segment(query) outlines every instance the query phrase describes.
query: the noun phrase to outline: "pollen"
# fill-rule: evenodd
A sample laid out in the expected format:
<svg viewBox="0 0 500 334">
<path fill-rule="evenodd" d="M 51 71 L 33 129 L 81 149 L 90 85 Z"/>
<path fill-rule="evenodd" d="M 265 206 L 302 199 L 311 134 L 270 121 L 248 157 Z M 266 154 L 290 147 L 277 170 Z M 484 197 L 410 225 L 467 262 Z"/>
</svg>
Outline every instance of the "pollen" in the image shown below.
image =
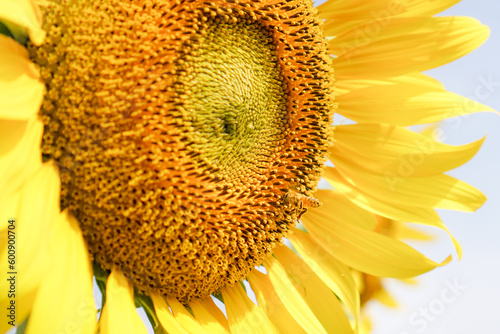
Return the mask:
<svg viewBox="0 0 500 334">
<path fill-rule="evenodd" d="M 321 176 L 327 148 L 332 143 L 333 72 L 319 20 L 310 0 L 237 0 L 215 1 L 181 0 L 102 0 L 51 0 L 44 3 L 46 42 L 41 46 L 28 45 L 30 57 L 38 65 L 47 90 L 41 110 L 45 127 L 42 142 L 43 159 L 57 162 L 61 176 L 61 209 L 68 208 L 78 220 L 92 258 L 105 269 L 120 268 L 141 293 L 157 293 L 187 301 L 195 297 L 204 297 L 242 279 L 280 243 L 305 209 L 289 200 L 291 191 L 301 198 L 310 198 Z"/>
</svg>

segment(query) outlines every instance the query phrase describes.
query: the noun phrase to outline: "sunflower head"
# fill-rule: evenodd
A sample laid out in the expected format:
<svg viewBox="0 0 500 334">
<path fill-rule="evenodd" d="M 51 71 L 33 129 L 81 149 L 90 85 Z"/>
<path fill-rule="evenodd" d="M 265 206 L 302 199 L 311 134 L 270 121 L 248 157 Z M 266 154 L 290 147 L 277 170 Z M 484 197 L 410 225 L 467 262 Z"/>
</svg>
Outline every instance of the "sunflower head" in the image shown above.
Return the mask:
<svg viewBox="0 0 500 334">
<path fill-rule="evenodd" d="M 166 1 L 78 0 L 71 3 L 52 1 L 44 9 L 47 36 L 42 46 L 29 45 L 30 58 L 38 65 L 47 90 L 41 111 L 45 127 L 42 144 L 43 158 L 56 160 L 60 168 L 62 184 L 61 207 L 69 209 L 78 220 L 91 255 L 105 269 L 120 268 L 140 291 L 172 296 L 185 301 L 210 294 L 247 276 L 252 267 L 259 264 L 281 240 L 304 211 L 301 201 L 290 201 L 291 196 L 310 196 L 320 177 L 331 135 L 333 74 L 316 11 L 309 1 Z"/>
</svg>

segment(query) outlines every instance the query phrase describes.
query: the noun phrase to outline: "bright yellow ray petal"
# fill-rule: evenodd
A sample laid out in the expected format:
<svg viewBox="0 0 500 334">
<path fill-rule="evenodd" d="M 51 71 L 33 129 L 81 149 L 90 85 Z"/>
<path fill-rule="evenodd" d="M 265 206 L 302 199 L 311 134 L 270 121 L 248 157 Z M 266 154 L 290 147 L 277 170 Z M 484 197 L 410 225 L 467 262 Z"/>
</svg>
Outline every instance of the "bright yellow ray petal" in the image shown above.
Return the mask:
<svg viewBox="0 0 500 334">
<path fill-rule="evenodd" d="M 117 269 L 113 269 L 107 280 L 106 289 L 106 302 L 103 309 L 100 320 L 100 334 L 112 334 L 116 333 L 125 334 L 138 334 L 147 333 L 146 327 L 137 313 L 135 308 L 133 287 L 121 271 Z"/>
<path fill-rule="evenodd" d="M 217 318 L 213 316 L 209 307 L 201 300 L 197 299 L 190 302 L 189 305 L 195 317 L 198 322 L 207 332 L 212 333 L 230 333 L 228 324 L 226 319 L 224 317 L 224 321 L 221 321 Z M 205 298 L 213 303 L 210 297 Z"/>
<path fill-rule="evenodd" d="M 312 211 L 302 217 L 304 225 L 313 238 L 333 256 L 351 267 L 375 276 L 402 278 L 412 277 L 426 272 L 438 266 L 446 264 L 451 260 L 451 256 L 441 263 L 435 263 L 411 247 L 399 241 L 381 234 L 364 229 L 346 222 L 330 220 Z"/>
<path fill-rule="evenodd" d="M 27 120 L 38 112 L 44 95 L 44 86 L 40 81 L 38 72 L 34 65 L 30 62 L 26 52 L 23 56 L 18 50 L 18 44 L 10 38 L 0 34 L 0 118 L 18 120 Z"/>
<path fill-rule="evenodd" d="M 315 211 L 331 215 L 335 215 L 336 218 L 345 221 L 350 221 L 350 223 L 355 224 L 366 229 L 373 230 L 378 223 L 375 217 L 370 211 L 360 210 L 358 206 L 350 201 L 343 195 L 337 192 L 331 190 L 319 189 L 313 196 L 326 205 Z M 335 202 L 334 207 L 330 208 L 330 203 Z M 357 214 L 353 214 L 354 211 Z"/>
<path fill-rule="evenodd" d="M 278 294 L 267 276 L 256 270 L 253 270 L 247 278 L 256 296 L 259 307 L 263 308 L 268 316 L 280 333 L 306 333 L 296 321 L 285 307 L 280 299 Z"/>
<path fill-rule="evenodd" d="M 336 296 L 321 280 L 302 259 L 288 247 L 282 246 L 274 249 L 273 254 L 286 271 L 288 272 L 299 287 L 298 291 L 321 323 L 328 333 L 353 333 L 353 330 L 343 307 Z"/>
<path fill-rule="evenodd" d="M 53 232 L 53 236 L 50 240 L 51 255 L 54 265 L 47 276 L 45 276 L 38 292 L 29 320 L 26 333 L 30 334 L 37 333 L 43 334 L 50 333 L 60 333 L 77 329 L 81 334 L 94 334 L 97 326 L 96 312 L 92 289 L 92 269 L 83 237 L 77 221 L 66 211 L 58 215 L 59 222 Z"/>
<path fill-rule="evenodd" d="M 59 215 L 59 202 L 60 182 L 58 170 L 52 163 L 46 163 L 31 177 L 26 182 L 21 190 L 17 215 L 8 218 L 15 218 L 15 228 L 14 232 L 16 237 L 16 264 L 13 271 L 20 273 L 17 279 L 18 292 L 17 296 L 20 306 L 17 320 L 21 322 L 31 306 L 30 301 L 33 301 L 33 292 L 44 278 L 52 269 L 54 265 L 50 249 L 51 245 L 50 236 L 55 230 L 54 224 L 57 220 Z M 2 247 L 0 259 L 7 264 L 7 247 Z M 8 283 L 5 279 L 0 281 L 0 288 L 9 292 Z M 0 306 L 8 303 L 7 294 L 1 294 L 0 299 Z M 4 231 L 6 238 L 8 231 Z"/>
<path fill-rule="evenodd" d="M 324 176 L 328 183 L 348 199 L 365 210 L 379 215 L 385 217 L 400 221 L 403 221 L 428 224 L 432 226 L 438 226 L 441 222 L 440 218 L 432 208 L 426 208 L 411 206 L 399 207 L 380 199 L 373 197 L 371 194 L 365 193 L 354 185 L 350 183 L 340 174 L 336 168 L 326 168 Z"/>
<path fill-rule="evenodd" d="M 232 333 L 236 334 L 257 333 L 265 334 L 278 333 L 278 332 L 263 310 L 255 305 L 249 298 L 239 283 L 237 283 L 232 287 L 226 287 L 221 291 L 226 309 L 229 325 Z"/>
<path fill-rule="evenodd" d="M 42 20 L 42 15 L 33 0 L 0 0 L 0 20 L 8 21 L 28 30 L 31 39 L 35 45 L 39 45 L 42 43 L 45 36 L 45 31 L 41 28 Z"/>
<path fill-rule="evenodd" d="M 368 334 L 372 333 L 372 326 L 371 322 L 369 318 L 365 317 L 360 323 L 359 330 L 358 334 Z"/>
<path fill-rule="evenodd" d="M 417 76 L 413 74 L 384 80 L 367 80 L 363 79 L 338 81 L 336 99 L 339 105 L 338 113 L 359 123 L 385 123 L 394 125 L 405 126 L 435 122 L 449 118 L 484 111 L 495 112 L 492 108 L 454 93 L 448 92 L 440 85 L 436 86 L 434 80 L 425 75 Z M 368 106 L 371 112 L 366 112 Z"/>
<path fill-rule="evenodd" d="M 297 305 L 295 307 L 301 306 L 303 312 L 312 313 L 315 317 L 307 316 L 308 320 L 316 319 L 327 333 L 352 333 L 353 331 L 346 314 L 337 297 L 321 280 L 311 269 L 307 264 L 303 261 L 292 251 L 287 247 L 284 246 L 274 249 L 273 254 L 277 260 L 270 257 L 265 260 L 264 264 L 268 272 L 269 277 L 274 287 L 287 308 L 289 307 L 283 296 L 288 292 L 297 295 L 292 302 Z M 300 323 L 296 316 L 296 320 Z"/>
<path fill-rule="evenodd" d="M 0 189 L 3 189 L 0 193 L 0 201 L 7 201 L 10 196 L 22 186 L 26 179 L 41 167 L 41 158 L 40 145 L 43 128 L 43 124 L 36 115 L 27 122 L 21 121 L 0 121 Z"/>
<path fill-rule="evenodd" d="M 481 25 L 476 19 L 465 17 L 436 17 L 434 18 L 395 18 L 386 26 L 381 29 L 376 21 L 359 26 L 336 37 L 329 42 L 330 51 L 338 57 L 333 60 L 333 65 L 336 70 L 336 79 L 342 79 L 360 77 L 369 78 L 399 76 L 408 73 L 423 71 L 443 65 L 463 56 L 480 46 L 487 38 L 489 34 L 488 27 Z M 359 31 L 373 31 L 375 28 L 381 32 L 370 36 L 359 37 Z"/>
<path fill-rule="evenodd" d="M 202 302 L 202 303 L 206 310 L 208 310 L 215 319 L 221 324 L 229 331 L 230 331 L 228 322 L 226 317 L 222 311 L 216 305 L 211 297 L 206 297 Z"/>
<path fill-rule="evenodd" d="M 459 0 L 432 1 L 408 0 L 403 2 L 391 0 L 338 0 L 334 1 L 330 0 L 317 7 L 321 18 L 326 19 L 326 23 L 324 28 L 327 35 L 336 35 L 341 32 L 345 31 L 365 21 L 377 21 L 381 27 L 389 24 L 394 17 L 406 17 L 413 16 L 418 17 L 431 16 L 442 11 L 458 2 Z"/>
<path fill-rule="evenodd" d="M 309 234 L 294 228 L 294 233 L 289 235 L 289 239 L 296 250 L 305 262 L 315 273 L 349 308 L 357 320 L 360 306 L 359 297 L 359 293 L 357 289 L 353 278 L 350 269 L 341 262 L 340 262 L 333 257 L 325 250 L 321 246 L 315 242 Z"/>
<path fill-rule="evenodd" d="M 380 302 L 386 306 L 393 308 L 397 308 L 398 304 L 394 298 L 390 295 L 388 291 L 383 288 L 382 289 L 376 292 L 373 297 L 376 300 Z"/>
<path fill-rule="evenodd" d="M 413 223 L 423 224 L 439 228 L 447 232 L 455 247 L 460 259 L 462 256 L 462 248 L 458 242 L 441 220 L 436 212 L 431 208 L 420 207 L 409 204 L 403 205 L 396 205 L 388 201 L 382 201 L 372 194 L 364 192 L 349 182 L 338 172 L 336 168 L 326 168 L 325 178 L 335 189 L 341 193 L 348 199 L 360 207 L 367 211 L 398 221 L 415 222 Z M 330 217 L 336 217 L 332 214 L 336 208 L 333 201 L 324 200 L 324 204 L 332 203 L 333 208 L 331 209 Z M 324 192 L 331 192 L 331 196 L 335 196 L 331 190 L 324 190 Z M 328 213 L 327 209 L 323 209 L 323 212 Z M 345 221 L 356 221 L 354 220 L 344 220 Z"/>
<path fill-rule="evenodd" d="M 207 330 L 200 325 L 186 309 L 177 299 L 173 298 L 167 298 L 167 303 L 171 308 L 175 318 L 180 325 L 188 332 L 194 334 L 200 333 L 201 334 L 208 333 Z"/>
<path fill-rule="evenodd" d="M 263 262 L 276 293 L 288 311 L 307 333 L 327 333 L 321 324 L 303 298 L 289 275 L 279 262 L 271 256 Z"/>
<path fill-rule="evenodd" d="M 372 194 L 375 197 L 382 198 L 395 206 L 399 205 L 446 209 L 472 212 L 476 210 L 486 201 L 486 197 L 479 190 L 464 182 L 450 176 L 442 174 L 417 177 L 404 177 L 397 174 L 393 174 L 389 172 L 384 175 L 374 174 L 351 164 L 336 159 L 332 159 L 340 173 L 351 183 L 364 192 Z"/>
<path fill-rule="evenodd" d="M 422 232 L 414 228 L 408 223 L 400 222 L 395 222 L 394 220 L 393 224 L 395 224 L 396 236 L 397 239 L 407 239 L 412 240 L 429 241 L 434 239 L 433 236 L 427 233 Z"/>
<path fill-rule="evenodd" d="M 416 176 L 436 175 L 458 167 L 470 160 L 477 153 L 485 138 L 466 145 L 458 146 L 447 145 L 434 140 L 422 134 L 414 132 L 404 128 L 383 124 L 353 124 L 337 126 L 335 130 L 335 143 L 328 152 L 334 164 L 338 161 L 364 169 L 374 174 L 387 175 L 393 174 L 405 178 Z"/>
<path fill-rule="evenodd" d="M 165 301 L 161 296 L 157 294 L 153 294 L 151 297 L 154 305 L 156 314 L 163 328 L 168 329 L 168 333 L 173 334 L 189 334 L 177 321 L 171 312 L 168 305 Z"/>
</svg>

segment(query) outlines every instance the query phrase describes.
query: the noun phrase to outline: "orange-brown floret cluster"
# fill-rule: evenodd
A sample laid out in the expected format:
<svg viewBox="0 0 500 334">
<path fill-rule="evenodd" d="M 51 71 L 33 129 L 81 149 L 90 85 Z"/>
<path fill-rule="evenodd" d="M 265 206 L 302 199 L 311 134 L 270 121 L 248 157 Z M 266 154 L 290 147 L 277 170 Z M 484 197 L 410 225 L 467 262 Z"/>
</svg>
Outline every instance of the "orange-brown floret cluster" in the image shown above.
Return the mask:
<svg viewBox="0 0 500 334">
<path fill-rule="evenodd" d="M 42 147 L 44 158 L 55 160 L 60 167 L 62 183 L 61 206 L 70 210 L 79 221 L 91 255 L 105 269 L 120 268 L 140 292 L 173 296 L 183 301 L 206 296 L 245 277 L 279 243 L 297 219 L 297 206 L 283 199 L 291 191 L 310 196 L 320 178 L 327 147 L 331 142 L 331 121 L 333 109 L 333 74 L 316 10 L 308 0 L 237 0 L 215 1 L 183 0 L 50 0 L 43 8 L 48 35 L 42 47 L 29 46 L 31 58 L 39 66 L 47 91 L 41 111 L 45 126 Z"/>
</svg>

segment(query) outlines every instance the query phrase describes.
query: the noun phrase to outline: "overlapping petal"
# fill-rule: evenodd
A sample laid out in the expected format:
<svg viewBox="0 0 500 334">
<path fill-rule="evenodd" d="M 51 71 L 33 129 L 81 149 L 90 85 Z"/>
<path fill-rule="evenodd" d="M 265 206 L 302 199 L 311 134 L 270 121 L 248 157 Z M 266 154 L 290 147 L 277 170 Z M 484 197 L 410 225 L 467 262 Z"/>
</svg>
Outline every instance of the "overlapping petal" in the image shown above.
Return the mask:
<svg viewBox="0 0 500 334">
<path fill-rule="evenodd" d="M 335 143 L 329 151 L 329 156 L 335 164 L 339 163 L 347 165 L 352 165 L 373 174 L 398 176 L 402 178 L 437 175 L 458 167 L 470 160 L 478 151 L 485 138 L 466 145 L 454 146 L 441 143 L 426 136 L 401 127 L 392 126 L 385 124 L 353 124 L 337 126 L 335 132 Z"/>
<path fill-rule="evenodd" d="M 272 252 L 277 260 L 270 257 L 264 261 L 270 279 L 275 289 L 287 308 L 297 321 L 308 332 L 312 332 L 307 328 L 316 327 L 318 323 L 322 325 L 317 330 L 323 329 L 328 333 L 352 333 L 353 331 L 344 310 L 335 294 L 330 290 L 312 270 L 309 266 L 305 263 L 292 251 L 287 247 L 278 247 Z M 299 321 L 297 314 L 298 312 L 302 312 L 302 318 L 307 317 Z M 304 327 L 306 325 L 310 327 Z"/>
<path fill-rule="evenodd" d="M 44 90 L 44 86 L 40 80 L 38 71 L 35 67 L 29 60 L 26 50 L 13 40 L 0 34 L 0 118 L 18 120 L 26 120 L 30 118 L 38 112 L 43 98 Z"/>
<path fill-rule="evenodd" d="M 334 36 L 355 26 L 367 21 L 377 21 L 381 26 L 385 26 L 395 17 L 420 17 L 431 16 L 444 10 L 458 2 L 460 0 L 448 0 L 430 1 L 410 0 L 402 2 L 391 0 L 373 0 L 369 1 L 361 0 L 340 0 L 338 1 L 327 1 L 318 7 L 320 17 L 326 19 L 325 30 L 327 34 Z"/>
<path fill-rule="evenodd" d="M 105 334 L 118 333 L 129 334 L 146 334 L 147 330 L 135 309 L 134 294 L 133 287 L 120 270 L 113 269 L 108 278 L 106 286 L 106 301 L 100 319 L 100 333 Z"/>
<path fill-rule="evenodd" d="M 448 91 L 433 79 L 423 74 L 411 74 L 398 77 L 378 80 L 362 79 L 344 80 L 338 81 L 336 99 L 339 104 L 338 113 L 359 123 L 383 123 L 401 126 L 430 123 L 453 117 L 461 116 L 483 111 L 494 112 L 493 109 L 480 103 Z"/>
<path fill-rule="evenodd" d="M 485 41 L 489 34 L 489 29 L 473 18 L 463 17 L 436 17 L 432 18 L 393 18 L 390 23 L 383 27 L 376 21 L 365 23 L 337 36 L 329 42 L 330 51 L 337 56 L 333 61 L 333 66 L 335 67 L 337 80 L 353 79 L 358 78 L 379 78 L 399 76 L 404 74 L 423 71 L 443 65 L 461 57 L 475 49 Z"/>
<path fill-rule="evenodd" d="M 23 184 L 19 194 L 19 201 L 17 209 L 13 215 L 4 219 L 14 219 L 14 229 L 4 231 L 0 259 L 7 265 L 7 256 L 8 252 L 7 239 L 9 234 L 13 236 L 15 257 L 13 267 L 11 271 L 19 273 L 16 280 L 18 289 L 16 297 L 19 302 L 16 312 L 17 321 L 23 321 L 30 311 L 37 291 L 46 276 L 55 266 L 51 249 L 54 245 L 51 238 L 59 215 L 59 203 L 60 183 L 57 169 L 51 162 L 42 166 Z M 8 293 L 0 295 L 0 305 L 4 306 L 9 303 Z M 9 291 L 9 282 L 4 278 L 0 283 L 0 288 L 4 291 Z M 7 321 L 1 325 L 5 326 Z"/>
<path fill-rule="evenodd" d="M 272 321 L 276 328 L 281 333 L 307 333 L 297 322 L 285 306 L 280 298 L 278 293 L 274 288 L 268 276 L 254 269 L 247 278 L 256 296 L 259 307 L 263 308 L 271 321 Z"/>
<path fill-rule="evenodd" d="M 226 308 L 227 316 L 231 332 L 235 334 L 253 333 L 266 334 L 279 333 L 265 312 L 251 301 L 239 283 L 237 283 L 232 287 L 227 287 L 222 290 L 222 295 Z"/>
<path fill-rule="evenodd" d="M 336 218 L 333 214 L 328 215 L 325 211 L 319 213 L 312 210 L 309 214 L 302 217 L 303 224 L 314 240 L 334 257 L 351 267 L 363 272 L 378 276 L 404 278 L 415 276 L 428 271 L 440 265 L 444 265 L 451 260 L 451 257 L 440 263 L 432 261 L 411 247 L 397 240 L 350 223 Z M 355 216 L 357 212 L 362 210 L 353 211 L 351 215 Z M 332 203 L 324 203 L 326 207 Z"/>
<path fill-rule="evenodd" d="M 92 270 L 82 233 L 75 218 L 66 211 L 57 216 L 58 222 L 54 227 L 50 245 L 51 251 L 50 256 L 53 262 L 50 272 L 44 278 L 36 297 L 30 316 L 26 333 L 30 334 L 37 333 L 43 334 L 64 332 L 78 328 L 80 334 L 94 334 L 97 327 L 97 322 L 95 306 L 92 289 Z"/>
<path fill-rule="evenodd" d="M 309 234 L 297 229 L 295 229 L 293 234 L 289 235 L 289 239 L 296 250 L 303 260 L 314 272 L 349 308 L 351 312 L 357 320 L 360 306 L 359 301 L 359 294 L 350 270 L 345 264 L 336 259 L 319 245 Z"/>
<path fill-rule="evenodd" d="M 39 45 L 41 44 L 46 34 L 42 27 L 42 16 L 38 8 L 33 0 L 0 0 L 0 20 L 4 20 L 8 23 L 12 23 L 20 27 L 27 29 L 30 37 L 34 44 Z"/>
<path fill-rule="evenodd" d="M 226 319 L 221 311 L 217 307 L 209 296 L 204 300 L 197 299 L 189 303 L 189 305 L 195 317 L 198 322 L 207 332 L 216 334 L 219 333 L 230 333 L 228 324 Z"/>
<path fill-rule="evenodd" d="M 151 297 L 153 302 L 156 314 L 163 328 L 167 328 L 169 333 L 174 334 L 189 334 L 177 321 L 171 312 L 166 302 L 163 297 L 157 294 L 153 294 Z"/>
<path fill-rule="evenodd" d="M 197 322 L 194 318 L 178 300 L 174 298 L 167 298 L 167 302 L 170 307 L 175 318 L 180 325 L 188 332 L 194 334 L 198 333 L 203 334 L 210 333 L 206 329 Z"/>
<path fill-rule="evenodd" d="M 0 194 L 0 202 L 8 201 L 30 176 L 40 169 L 42 164 L 41 160 L 40 143 L 43 130 L 43 124 L 37 116 L 33 116 L 28 122 L 20 121 L 0 121 L 0 188 L 2 191 Z"/>
</svg>

